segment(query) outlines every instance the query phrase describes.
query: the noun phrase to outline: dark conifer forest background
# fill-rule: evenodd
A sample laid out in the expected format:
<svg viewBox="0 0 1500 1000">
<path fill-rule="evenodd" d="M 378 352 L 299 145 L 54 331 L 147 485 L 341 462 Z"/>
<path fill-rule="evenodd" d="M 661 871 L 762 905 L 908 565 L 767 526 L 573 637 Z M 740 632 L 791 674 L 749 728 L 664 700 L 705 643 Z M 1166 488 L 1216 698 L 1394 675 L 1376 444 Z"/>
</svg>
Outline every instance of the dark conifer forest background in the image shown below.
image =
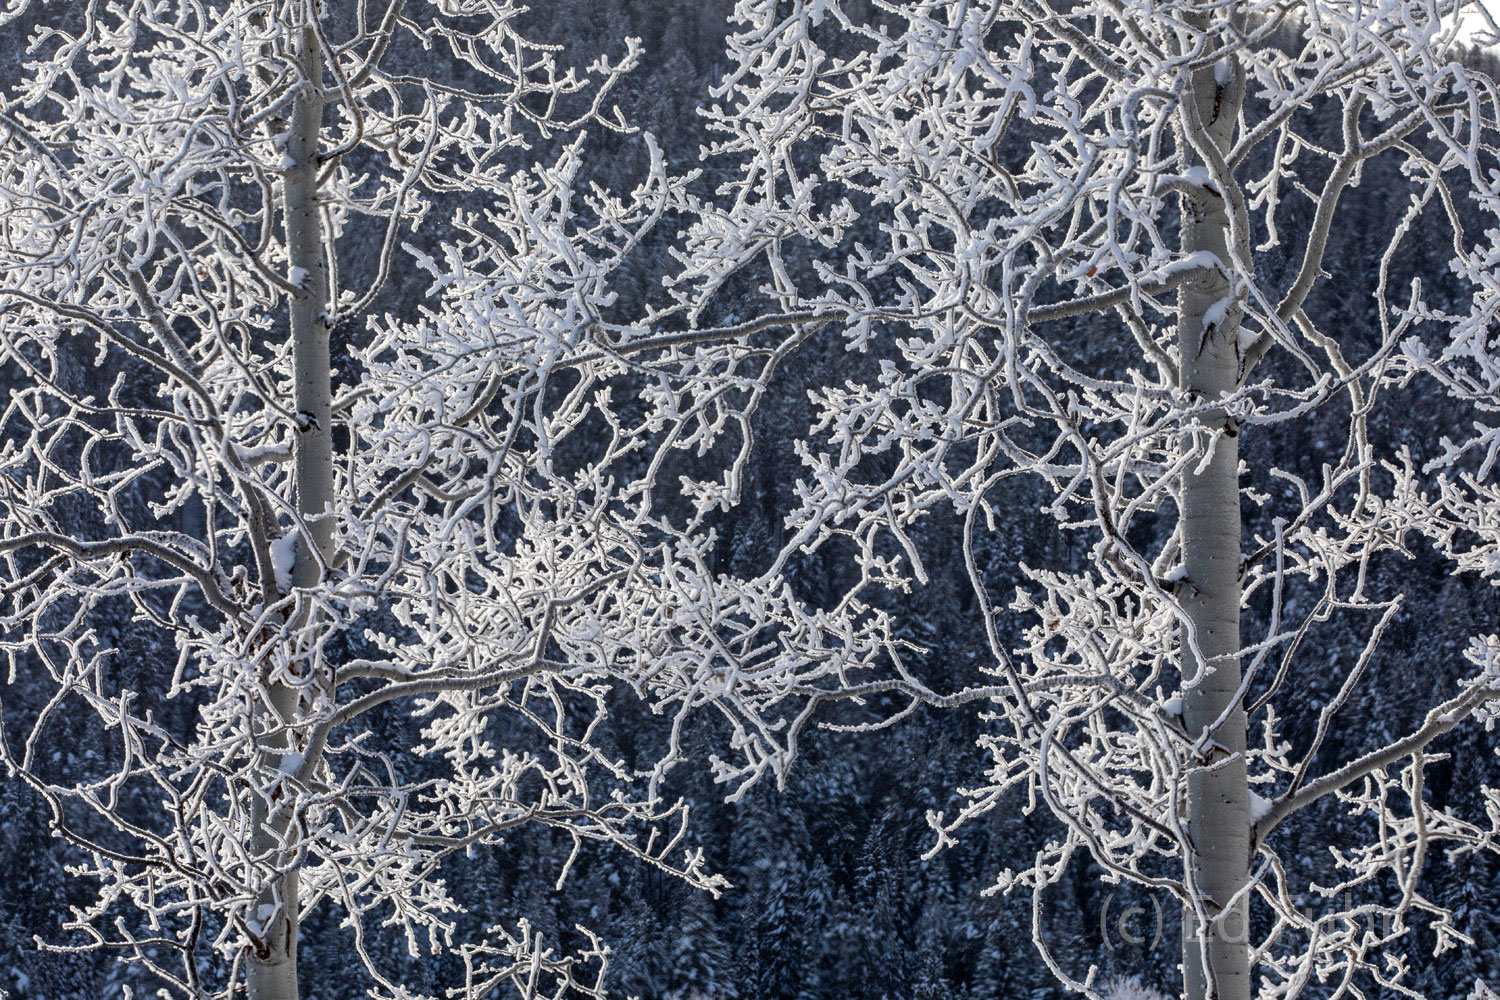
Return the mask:
<svg viewBox="0 0 1500 1000">
<path fill-rule="evenodd" d="M 1031 946 L 1031 897 L 987 894 L 1003 870 L 1027 865 L 1036 846 L 1059 834 L 1052 820 L 1019 797 L 929 860 L 928 810 L 953 810 L 987 764 L 974 742 L 987 724 L 979 706 L 968 711 L 919 712 L 886 732 L 820 732 L 809 743 L 784 791 L 763 785 L 731 805 L 701 767 L 680 769 L 678 791 L 692 803 L 693 837 L 734 888 L 716 900 L 617 854 L 584 851 L 561 891 L 554 887 L 570 847 L 541 829 L 524 831 L 501 848 L 452 859 L 441 876 L 465 907 L 457 936 L 524 917 L 563 947 L 576 940 L 575 924 L 595 930 L 611 948 L 610 980 L 619 997 L 769 1000 L 1021 1000 L 1065 995 Z M 536 0 L 534 34 L 565 45 L 581 64 L 633 34 L 644 40 L 646 59 L 616 97 L 628 120 L 654 133 L 674 163 L 692 165 L 705 136 L 695 111 L 721 72 L 730 0 Z M 1500 596 L 1487 581 L 1459 575 L 1419 543 L 1409 561 L 1373 586 L 1409 595 L 1371 672 L 1340 716 L 1352 721 L 1322 748 L 1329 762 L 1358 753 L 1360 733 L 1382 741 L 1412 726 L 1434 694 L 1451 691 L 1466 667 L 1459 654 L 1470 635 L 1495 629 Z M 152 984 L 103 955 L 39 953 L 32 937 L 65 942 L 60 921 L 89 891 L 68 877 L 71 849 L 49 834 L 45 805 L 17 782 L 0 781 L 0 988 L 18 1000 L 82 1000 L 119 995 L 122 984 L 151 996 Z M 725 572 L 754 572 L 780 544 L 780 516 L 802 469 L 790 445 L 812 422 L 807 387 L 838 382 L 862 362 L 832 332 L 806 347 L 759 412 L 746 501 L 719 525 L 718 557 Z M 1177 980 L 1176 914 L 1166 901 L 1110 887 L 1080 859 L 1063 889 L 1046 897 L 1043 924 L 1055 955 L 1076 973 L 1096 962 L 1109 975 L 1135 977 L 1171 992 Z M 1500 981 L 1500 870 L 1493 855 L 1451 860 L 1436 853 L 1424 873 L 1421 891 L 1456 913 L 1458 929 L 1475 943 L 1433 958 L 1430 932 L 1414 930 L 1412 984 L 1436 1000 L 1465 998 L 1475 978 Z M 1336 230 L 1318 309 L 1342 317 L 1346 336 L 1370 335 L 1378 256 L 1405 201 L 1393 168 L 1376 161 L 1347 198 L 1348 216 L 1368 223 Z M 907 639 L 926 650 L 914 663 L 929 684 L 947 690 L 974 679 L 987 654 L 958 551 L 932 561 L 933 580 L 901 598 Z M 1084 545 L 1039 513 L 1045 487 L 1015 481 L 1006 525 L 985 540 L 992 594 L 1012 593 L 1017 566 L 1081 565 Z M 1307 746 L 1320 708 L 1335 694 L 1344 672 L 1318 670 L 1357 657 L 1365 638 L 1337 619 L 1310 633 L 1301 656 L 1290 736 Z M 1433 748 L 1448 757 L 1429 766 L 1428 796 L 1483 818 L 1479 785 L 1500 779 L 1492 732 L 1468 725 Z M 303 927 L 301 958 L 307 1000 L 362 997 L 365 985 L 335 915 L 319 911 Z M 111 623 L 116 667 L 148 689 L 172 669 L 171 640 L 144 621 Z M 587 174 L 606 187 L 630 189 L 647 159 L 639 136 L 595 134 L 588 141 Z M 456 961 L 409 956 L 394 934 L 373 944 L 395 979 L 432 994 L 461 980 Z M 1243 444 L 1252 470 L 1257 452 L 1306 458 L 1315 474 L 1320 416 L 1254 435 Z M 1387 407 L 1378 432 L 1394 445 L 1441 433 L 1447 415 L 1439 401 Z M 795 584 L 811 599 L 842 592 L 849 564 L 822 552 L 798 563 Z M 1435 225 L 1413 244 L 1431 251 L 1402 258 L 1404 273 L 1440 289 L 1448 273 L 1447 234 Z M 1279 836 L 1312 844 L 1340 843 L 1336 808 L 1300 814 Z M 634 261 L 641 296 L 650 296 L 670 266 L 670 224 Z M 8 89 L 17 78 L 30 28 L 14 22 L 0 30 L 0 60 Z M 1109 354 L 1115 332 L 1080 320 L 1072 349 L 1080 359 Z M 6 711 L 24 712 L 44 695 L 23 672 L 0 685 Z M 387 290 L 388 310 L 408 308 L 425 294 L 426 278 L 413 267 Z M 85 773 L 101 764 L 86 738 L 52 747 L 60 763 Z M 622 759 L 646 752 L 625 708 L 609 736 Z M 901 706 L 874 701 L 837 710 L 840 722 L 876 722 Z M 1288 853 L 1330 883 L 1339 879 L 1334 858 L 1323 848 Z M 927 550 L 939 554 L 956 532 L 939 517 L 926 524 Z M 391 710 L 378 737 L 398 744 L 411 720 Z M 701 185 L 705 192 L 735 164 L 709 161 Z M 705 758 L 717 734 L 690 733 Z M 78 378 L 109 380 L 78 358 Z M 1326 433 L 1341 440 L 1340 414 L 1330 413 Z M 745 276 L 745 301 L 753 303 L 756 275 Z M 35 16 L 56 17 L 62 4 L 47 4 Z M 444 235 L 434 226 L 418 237 L 436 242 Z"/>
</svg>

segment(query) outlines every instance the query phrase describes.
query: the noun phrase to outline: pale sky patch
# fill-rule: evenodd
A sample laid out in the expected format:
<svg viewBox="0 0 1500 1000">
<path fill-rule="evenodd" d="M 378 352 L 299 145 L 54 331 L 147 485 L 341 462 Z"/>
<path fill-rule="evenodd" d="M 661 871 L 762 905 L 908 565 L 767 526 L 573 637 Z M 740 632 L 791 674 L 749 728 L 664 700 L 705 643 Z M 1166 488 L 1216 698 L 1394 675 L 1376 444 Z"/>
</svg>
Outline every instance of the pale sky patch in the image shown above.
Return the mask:
<svg viewBox="0 0 1500 1000">
<path fill-rule="evenodd" d="M 1500 39 L 1486 38 L 1482 36 L 1492 33 L 1478 9 L 1481 5 L 1487 9 L 1491 17 L 1500 23 L 1500 0 L 1473 0 L 1472 4 L 1466 4 L 1466 10 L 1462 17 L 1462 30 L 1467 40 L 1477 44 L 1496 44 Z"/>
</svg>

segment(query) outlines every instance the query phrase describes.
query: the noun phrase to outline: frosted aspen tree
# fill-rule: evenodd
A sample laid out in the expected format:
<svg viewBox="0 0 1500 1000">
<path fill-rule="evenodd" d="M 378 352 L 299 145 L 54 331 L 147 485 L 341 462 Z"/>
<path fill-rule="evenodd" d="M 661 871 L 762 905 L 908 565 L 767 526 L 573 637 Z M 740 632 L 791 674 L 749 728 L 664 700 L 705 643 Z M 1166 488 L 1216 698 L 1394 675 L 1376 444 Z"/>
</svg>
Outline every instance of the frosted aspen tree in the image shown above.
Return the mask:
<svg viewBox="0 0 1500 1000">
<path fill-rule="evenodd" d="M 53 830 L 82 849 L 96 901 L 72 914 L 69 938 L 43 947 L 105 949 L 148 970 L 171 995 L 296 1000 L 299 921 L 318 906 L 338 909 L 376 996 L 414 997 L 367 949 L 366 928 L 396 927 L 412 954 L 457 951 L 469 973 L 450 995 L 597 996 L 603 988 L 604 945 L 568 955 L 522 922 L 456 940 L 456 904 L 436 874 L 448 854 L 502 845 L 516 827 L 545 825 L 574 847 L 599 841 L 714 892 L 722 883 L 684 839 L 685 808 L 663 790 L 690 713 L 714 715 L 727 743 L 713 764 L 732 790 L 784 767 L 783 714 L 811 706 L 818 679 L 864 665 L 882 649 L 858 607 L 811 616 L 784 591 L 715 576 L 703 516 L 736 481 L 736 466 L 695 486 L 678 475 L 675 456 L 732 439 L 759 397 L 739 344 L 762 329 L 805 326 L 808 315 L 767 315 L 727 328 L 694 329 L 681 309 L 618 306 L 611 282 L 621 263 L 666 213 L 690 211 L 689 171 L 673 172 L 647 135 L 648 166 L 634 191 L 613 194 L 579 180 L 590 131 L 626 131 L 610 92 L 641 56 L 629 38 L 584 68 L 524 35 L 512 0 L 8 3 L 0 30 L 29 32 L 29 51 L 0 102 L 0 351 L 10 395 L 0 422 L 0 634 L 13 683 L 51 691 L 45 703 L 4 705 L 3 765 L 50 806 Z M 659 759 L 624 761 L 601 741 L 611 707 L 625 699 L 662 718 Z M 82 734 L 99 766 L 87 775 L 61 768 L 54 751 L 64 733 Z M 120 622 L 156 628 L 157 648 L 116 648 Z M 390 301 L 390 276 L 417 270 L 426 297 Z M 365 723 L 382 714 L 414 742 L 393 745 Z"/>
<path fill-rule="evenodd" d="M 1436 693 L 1423 723 L 1329 767 L 1320 751 L 1355 685 L 1378 680 L 1382 635 L 1405 599 L 1395 580 L 1411 546 L 1435 546 L 1456 573 L 1497 574 L 1497 341 L 1497 87 L 1466 58 L 1458 7 L 1448 2 L 916 0 L 742 0 L 729 49 L 735 61 L 714 96 L 715 152 L 743 166 L 688 236 L 697 289 L 709 294 L 732 262 L 703 263 L 702 246 L 765 262 L 780 309 L 821 313 L 851 354 L 850 377 L 815 391 L 820 418 L 799 447 L 805 466 L 781 561 L 837 541 L 860 568 L 846 602 L 927 583 L 923 540 L 937 510 L 956 518 L 994 682 L 933 691 L 890 650 L 897 677 L 847 687 L 845 693 L 905 692 L 915 704 L 988 703 L 990 768 L 957 814 L 931 816 L 939 847 L 990 810 L 1044 806 L 1058 832 L 1025 869 L 1001 874 L 1000 889 L 1031 894 L 1037 948 L 1069 988 L 1098 996 L 1098 967 L 1063 968 L 1044 932 L 1048 892 L 1083 854 L 1110 880 L 1175 896 L 1182 909 L 1183 995 L 1190 1000 L 1362 995 L 1401 988 L 1419 926 L 1444 950 L 1467 945 L 1420 879 L 1431 852 L 1494 851 L 1500 799 L 1489 789 L 1490 817 L 1458 817 L 1422 798 L 1431 742 L 1458 726 L 1493 719 L 1500 682 L 1500 638 L 1475 635 L 1461 687 Z M 1020 476 L 1050 486 L 1044 509 L 1087 553 L 1084 567 L 1027 565 L 1015 596 L 996 592 L 993 557 L 1016 524 Z M 1296 746 L 1284 736 L 1284 719 L 1304 707 L 1295 683 L 1304 636 L 1331 617 L 1358 624 L 1367 644 Z M 1336 290 L 1371 319 L 1353 329 L 1316 305 L 1330 231 L 1355 225 L 1382 238 L 1378 282 Z M 1346 811 L 1361 840 L 1331 845 L 1344 878 L 1316 908 L 1319 887 L 1279 836 L 1300 811 Z M 1370 435 L 1371 420 L 1412 391 L 1442 396 L 1464 416 L 1411 446 Z M 1399 279 L 1417 220 L 1444 226 L 1457 291 Z M 1280 424 L 1316 418 L 1343 431 L 1319 446 L 1311 478 L 1289 456 L 1241 450 Z M 1378 162 L 1402 182 L 1390 218 L 1353 218 L 1340 200 Z"/>
</svg>

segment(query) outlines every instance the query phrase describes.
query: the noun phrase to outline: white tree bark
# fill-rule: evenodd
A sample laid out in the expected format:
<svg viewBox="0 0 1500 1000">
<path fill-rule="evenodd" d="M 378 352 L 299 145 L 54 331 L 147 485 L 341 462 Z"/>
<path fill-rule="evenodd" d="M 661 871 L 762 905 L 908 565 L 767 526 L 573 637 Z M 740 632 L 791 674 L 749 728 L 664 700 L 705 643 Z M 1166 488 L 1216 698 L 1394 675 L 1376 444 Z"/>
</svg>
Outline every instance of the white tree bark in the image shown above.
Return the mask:
<svg viewBox="0 0 1500 1000">
<path fill-rule="evenodd" d="M 326 515 L 333 500 L 330 357 L 322 226 L 318 201 L 319 139 L 323 109 L 321 56 L 310 9 L 303 9 L 304 22 L 293 27 L 302 84 L 293 104 L 285 141 L 287 171 L 284 179 L 283 212 L 290 280 L 299 290 L 290 300 L 288 332 L 293 345 L 293 371 L 297 426 L 295 457 L 297 510 L 318 551 L 311 551 L 305 537 L 298 539 L 292 581 L 294 589 L 318 586 L 322 562 L 328 555 L 334 520 Z M 263 946 L 253 952 L 247 971 L 250 1000 L 297 1000 L 298 879 L 295 870 L 279 877 L 259 901 L 260 912 L 273 915 L 263 934 Z M 276 718 L 268 719 L 268 727 L 286 727 L 266 740 L 266 787 L 274 787 L 281 771 L 282 752 L 296 749 L 291 743 L 299 713 L 300 688 L 273 681 L 268 699 Z M 287 820 L 273 809 L 256 827 L 256 855 L 274 862 Z"/>
<path fill-rule="evenodd" d="M 1196 429 L 1187 431 L 1183 449 L 1212 448 L 1212 459 L 1197 468 L 1190 466 L 1181 479 L 1180 530 L 1186 585 L 1182 599 L 1190 627 L 1182 645 L 1183 715 L 1188 737 L 1198 740 L 1187 787 L 1186 826 L 1190 844 L 1184 873 L 1196 899 L 1184 911 L 1183 949 L 1185 1000 L 1247 1000 L 1250 994 L 1246 883 L 1249 871 L 1250 831 L 1245 712 L 1240 703 L 1241 525 L 1237 434 L 1228 413 L 1211 409 Z M 1225 272 L 1211 272 L 1180 287 L 1178 328 L 1182 388 L 1192 401 L 1213 400 L 1233 391 L 1239 378 L 1238 309 L 1231 304 L 1234 291 Z M 1182 136 L 1200 148 L 1229 150 L 1240 105 L 1239 85 L 1222 65 L 1197 71 L 1186 96 Z M 1220 185 L 1196 189 L 1182 198 L 1182 250 L 1185 255 L 1207 252 L 1226 262 L 1232 259 L 1230 215 L 1225 196 L 1228 178 L 1215 177 Z"/>
</svg>

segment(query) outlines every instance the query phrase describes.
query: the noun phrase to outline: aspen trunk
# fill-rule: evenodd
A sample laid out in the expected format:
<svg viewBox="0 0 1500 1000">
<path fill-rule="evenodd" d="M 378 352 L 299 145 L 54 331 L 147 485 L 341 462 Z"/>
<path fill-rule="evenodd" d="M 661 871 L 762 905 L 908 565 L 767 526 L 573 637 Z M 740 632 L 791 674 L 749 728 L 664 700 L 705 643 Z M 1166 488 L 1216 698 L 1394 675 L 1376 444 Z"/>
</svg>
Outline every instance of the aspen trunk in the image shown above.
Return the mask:
<svg viewBox="0 0 1500 1000">
<path fill-rule="evenodd" d="M 317 192 L 319 138 L 323 111 L 321 56 L 309 4 L 293 34 L 303 83 L 293 103 L 284 149 L 288 165 L 283 184 L 283 213 L 290 278 L 300 289 L 291 299 L 289 323 L 298 426 L 296 449 L 296 505 L 319 550 L 328 555 L 333 524 L 324 514 L 333 500 L 330 353 L 322 225 Z M 259 901 L 261 907 L 280 905 L 281 913 L 265 933 L 264 948 L 251 955 L 247 975 L 249 1000 L 297 1000 L 298 879 L 295 871 L 279 879 L 275 891 Z M 287 819 L 273 813 L 256 825 L 256 855 L 274 858 L 277 841 L 285 831 Z M 319 563 L 303 540 L 298 541 L 292 583 L 295 588 L 315 587 L 319 581 Z M 299 713 L 299 688 L 277 683 L 270 692 L 270 702 L 284 723 L 294 723 Z M 280 764 L 281 752 L 295 749 L 285 734 L 267 741 L 268 756 Z"/>
<path fill-rule="evenodd" d="M 1213 411 L 1201 419 L 1209 429 L 1226 429 L 1213 444 L 1213 458 L 1201 472 L 1186 471 L 1181 484 L 1180 528 L 1187 585 L 1182 596 L 1202 660 L 1184 643 L 1181 668 L 1185 679 L 1199 673 L 1206 660 L 1208 671 L 1184 690 L 1184 723 L 1194 738 L 1222 718 L 1226 720 L 1211 731 L 1188 779 L 1186 826 L 1191 842 L 1185 863 L 1209 922 L 1201 929 L 1195 906 L 1185 909 L 1183 942 L 1185 1000 L 1248 1000 L 1250 990 L 1247 900 L 1227 904 L 1248 882 L 1250 843 L 1249 798 L 1246 762 L 1246 718 L 1237 696 L 1240 683 L 1241 520 L 1238 481 L 1238 440 L 1225 412 Z M 1179 293 L 1179 339 L 1182 387 L 1192 400 L 1211 400 L 1233 391 L 1239 378 L 1238 312 L 1223 305 L 1233 292 L 1226 277 L 1219 275 L 1183 286 Z M 1228 151 L 1239 112 L 1238 82 L 1225 79 L 1222 66 L 1198 71 L 1183 99 L 1196 103 L 1200 128 L 1195 137 Z M 1182 251 L 1186 254 L 1206 251 L 1230 262 L 1230 224 L 1225 200 L 1211 192 L 1183 198 Z"/>
</svg>

